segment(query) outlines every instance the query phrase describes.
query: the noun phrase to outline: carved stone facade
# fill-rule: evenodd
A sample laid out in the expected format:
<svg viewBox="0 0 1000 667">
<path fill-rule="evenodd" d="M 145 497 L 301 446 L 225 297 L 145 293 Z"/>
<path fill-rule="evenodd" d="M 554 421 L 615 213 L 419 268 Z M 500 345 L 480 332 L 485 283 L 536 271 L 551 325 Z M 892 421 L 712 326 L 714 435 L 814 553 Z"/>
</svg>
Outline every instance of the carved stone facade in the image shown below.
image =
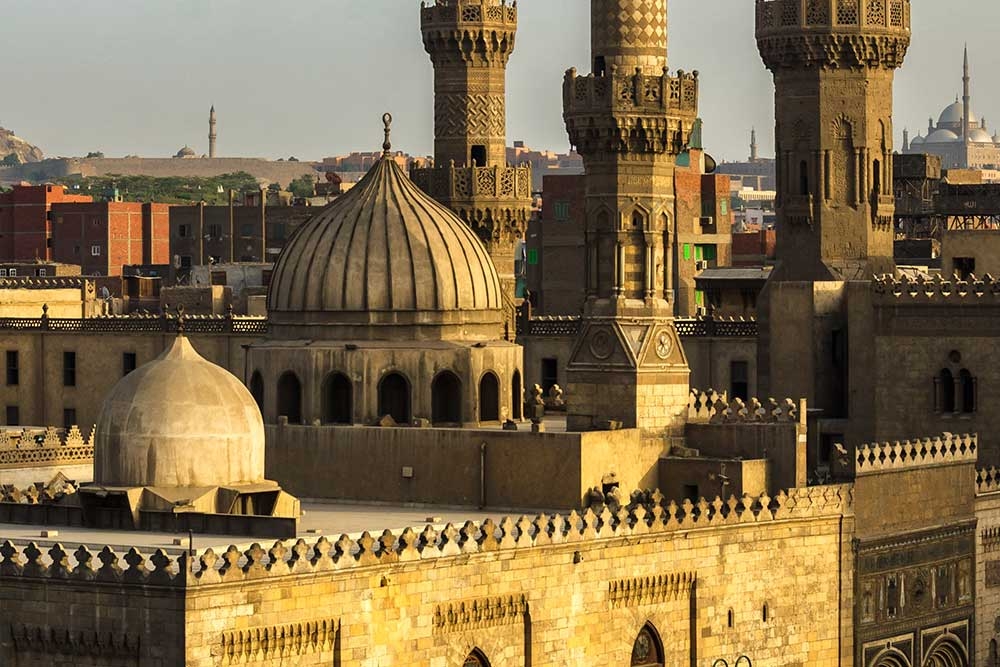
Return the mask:
<svg viewBox="0 0 1000 667">
<path fill-rule="evenodd" d="M 506 66 L 514 49 L 517 24 L 517 7 L 506 0 L 436 0 L 421 9 L 421 26 L 424 45 L 434 65 L 435 81 L 435 163 L 433 167 L 413 170 L 410 175 L 420 188 L 453 211 L 476 233 L 486 246 L 501 276 L 509 334 L 513 338 L 515 280 L 514 267 L 516 244 L 524 237 L 531 210 L 531 167 L 508 166 L 506 160 Z"/>
<path fill-rule="evenodd" d="M 622 426 L 667 430 L 676 410 L 686 411 L 688 367 L 673 324 L 675 183 L 674 172 L 678 155 L 687 148 L 696 121 L 698 93 L 698 73 L 669 75 L 667 68 L 666 2 L 662 0 L 596 0 L 592 2 L 593 74 L 580 77 L 574 68 L 567 72 L 564 83 L 564 116 L 570 140 L 583 157 L 586 170 L 586 297 L 584 321 L 567 370 L 570 395 L 569 428 L 575 430 Z"/>
<path fill-rule="evenodd" d="M 893 271 L 893 212 L 892 172 L 893 152 L 892 100 L 894 70 L 902 65 L 910 40 L 910 0 L 757 0 L 757 42 L 765 65 L 773 72 L 776 89 L 776 144 L 778 191 L 777 280 L 850 280 Z"/>
</svg>

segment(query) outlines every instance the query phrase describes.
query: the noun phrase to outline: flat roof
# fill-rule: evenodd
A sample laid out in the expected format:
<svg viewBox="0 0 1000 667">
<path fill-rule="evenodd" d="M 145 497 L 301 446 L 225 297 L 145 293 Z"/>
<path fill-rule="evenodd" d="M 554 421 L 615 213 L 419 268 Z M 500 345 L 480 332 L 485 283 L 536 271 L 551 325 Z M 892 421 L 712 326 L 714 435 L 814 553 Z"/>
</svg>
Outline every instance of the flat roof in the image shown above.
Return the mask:
<svg viewBox="0 0 1000 667">
<path fill-rule="evenodd" d="M 428 524 L 439 530 L 450 522 L 460 528 L 467 520 L 478 524 L 488 518 L 498 523 L 505 517 L 529 516 L 533 518 L 539 514 L 553 514 L 552 510 L 518 511 L 487 509 L 364 504 L 326 501 L 303 501 L 297 537 L 312 541 L 323 535 L 332 541 L 345 533 L 355 539 L 366 530 L 376 537 L 387 529 L 397 534 L 406 528 L 421 530 Z M 34 541 L 43 551 L 59 542 L 70 553 L 82 544 L 93 550 L 108 546 L 122 553 L 133 547 L 147 554 L 159 548 L 174 556 L 188 550 L 188 533 L 99 529 L 59 526 L 0 524 L 0 542 L 8 540 L 20 546 Z M 232 544 L 244 550 L 255 542 L 267 547 L 277 539 L 240 535 L 217 535 L 193 534 L 193 547 L 198 552 L 211 548 L 218 554 Z M 41 531 L 58 531 L 58 535 L 50 538 L 41 537 Z"/>
<path fill-rule="evenodd" d="M 733 281 L 741 280 L 746 281 L 754 280 L 759 281 L 766 280 L 772 271 L 772 267 L 747 268 L 733 267 L 721 267 L 719 268 L 710 268 L 695 276 L 695 280 L 709 280 L 720 281 L 724 280 Z"/>
</svg>

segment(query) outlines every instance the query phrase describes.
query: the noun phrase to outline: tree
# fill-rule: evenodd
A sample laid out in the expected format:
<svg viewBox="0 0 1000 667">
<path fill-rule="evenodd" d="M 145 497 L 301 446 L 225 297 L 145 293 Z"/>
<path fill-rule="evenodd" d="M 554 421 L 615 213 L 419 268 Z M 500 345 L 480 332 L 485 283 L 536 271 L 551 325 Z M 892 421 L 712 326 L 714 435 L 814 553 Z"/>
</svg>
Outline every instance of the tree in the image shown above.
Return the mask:
<svg viewBox="0 0 1000 667">
<path fill-rule="evenodd" d="M 85 158 L 92 159 L 101 159 L 105 158 L 105 153 L 98 151 L 92 151 L 87 154 Z"/>
<path fill-rule="evenodd" d="M 22 163 L 19 157 L 16 153 L 11 153 L 5 157 L 1 162 L 0 160 L 0 166 L 9 167 L 18 166 Z"/>
<path fill-rule="evenodd" d="M 315 196 L 315 178 L 311 175 L 303 175 L 291 182 L 289 186 L 289 190 L 296 197 L 311 197 Z"/>
</svg>

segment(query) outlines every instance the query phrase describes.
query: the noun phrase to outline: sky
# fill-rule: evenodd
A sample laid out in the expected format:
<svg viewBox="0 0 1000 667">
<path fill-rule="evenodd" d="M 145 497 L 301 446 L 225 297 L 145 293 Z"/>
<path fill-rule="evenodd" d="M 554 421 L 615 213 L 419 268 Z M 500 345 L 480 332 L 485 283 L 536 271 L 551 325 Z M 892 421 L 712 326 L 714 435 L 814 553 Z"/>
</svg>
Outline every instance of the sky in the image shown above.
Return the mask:
<svg viewBox="0 0 1000 667">
<path fill-rule="evenodd" d="M 213 103 L 218 110 L 219 155 L 314 159 L 382 146 L 381 114 L 394 113 L 393 147 L 419 156 L 433 152 L 432 67 L 419 38 L 419 0 L 3 0 L 0 28 L 0 75 L 5 84 L 0 95 L 0 124 L 41 147 L 47 156 L 71 156 L 99 150 L 108 155 L 170 156 L 185 144 L 207 153 L 207 111 Z M 770 154 L 773 143 L 773 85 L 754 47 L 753 0 L 670 0 L 670 68 L 699 71 L 706 147 L 720 161 L 746 158 L 750 128 L 756 126 L 762 155 Z M 973 105 L 976 112 L 1000 129 L 1000 80 L 1000 54 L 990 34 L 1000 22 L 1000 3 L 995 0 L 913 0 L 913 45 L 896 80 L 895 121 L 897 132 L 923 130 L 961 90 L 962 45 L 968 42 L 973 69 Z M 561 116 L 561 82 L 566 68 L 589 71 L 589 2 L 585 0 L 520 0 L 518 43 L 508 70 L 508 142 L 521 139 L 533 148 L 566 151 L 568 144 Z"/>
</svg>

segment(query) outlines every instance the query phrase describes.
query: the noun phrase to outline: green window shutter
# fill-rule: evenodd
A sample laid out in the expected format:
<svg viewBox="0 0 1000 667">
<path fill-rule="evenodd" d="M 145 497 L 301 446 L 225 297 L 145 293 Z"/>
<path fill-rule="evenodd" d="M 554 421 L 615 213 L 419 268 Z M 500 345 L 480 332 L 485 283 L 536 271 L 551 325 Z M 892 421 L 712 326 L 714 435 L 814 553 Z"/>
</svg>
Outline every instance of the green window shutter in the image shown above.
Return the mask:
<svg viewBox="0 0 1000 667">
<path fill-rule="evenodd" d="M 538 265 L 538 250 L 534 248 L 528 249 L 527 257 L 529 265 Z"/>
<path fill-rule="evenodd" d="M 696 305 L 700 307 L 704 305 L 704 292 L 700 290 L 695 290 L 695 299 Z"/>
<path fill-rule="evenodd" d="M 699 245 L 695 245 L 695 261 L 702 261 L 704 258 L 704 251 L 703 246 Z"/>
<path fill-rule="evenodd" d="M 691 244 L 684 244 L 683 249 L 683 256 L 684 260 L 689 261 L 691 258 Z"/>
<path fill-rule="evenodd" d="M 720 202 L 720 213 L 724 216 L 728 214 L 728 202 L 723 198 Z"/>
<path fill-rule="evenodd" d="M 715 245 L 705 245 L 704 248 L 704 259 L 711 261 L 716 260 L 717 256 L 717 249 Z"/>
</svg>

